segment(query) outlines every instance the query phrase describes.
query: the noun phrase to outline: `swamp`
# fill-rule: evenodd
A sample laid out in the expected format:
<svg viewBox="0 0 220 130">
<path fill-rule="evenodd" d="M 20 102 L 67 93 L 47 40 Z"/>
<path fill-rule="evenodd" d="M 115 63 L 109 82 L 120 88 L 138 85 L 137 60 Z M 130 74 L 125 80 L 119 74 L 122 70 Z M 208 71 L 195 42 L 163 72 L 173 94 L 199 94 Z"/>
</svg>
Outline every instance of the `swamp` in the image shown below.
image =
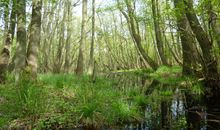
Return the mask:
<svg viewBox="0 0 220 130">
<path fill-rule="evenodd" d="M 220 0 L 215 0 L 0 0 L 0 130 L 220 130 Z"/>
</svg>

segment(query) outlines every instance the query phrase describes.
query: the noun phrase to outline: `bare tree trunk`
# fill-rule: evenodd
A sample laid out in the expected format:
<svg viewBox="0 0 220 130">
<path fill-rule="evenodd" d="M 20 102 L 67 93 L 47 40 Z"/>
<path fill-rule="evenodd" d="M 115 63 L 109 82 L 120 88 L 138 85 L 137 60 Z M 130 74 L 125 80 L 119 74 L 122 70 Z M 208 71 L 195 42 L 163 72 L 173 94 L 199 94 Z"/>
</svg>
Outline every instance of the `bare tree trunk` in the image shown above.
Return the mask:
<svg viewBox="0 0 220 130">
<path fill-rule="evenodd" d="M 90 52 L 90 56 L 88 70 L 88 74 L 91 75 L 92 75 L 94 67 L 94 47 L 95 33 L 95 0 L 92 0 L 92 36 L 91 43 Z"/>
<path fill-rule="evenodd" d="M 80 43 L 79 52 L 77 64 L 76 73 L 78 75 L 82 75 L 84 71 L 84 48 L 86 40 L 86 29 L 87 13 L 87 0 L 83 0 L 82 11 L 82 20 L 81 35 L 81 39 Z"/>
<path fill-rule="evenodd" d="M 42 0 L 33 0 L 32 3 L 32 15 L 30 29 L 30 37 L 28 46 L 27 55 L 27 64 L 29 68 L 30 66 L 30 71 L 32 78 L 36 79 L 35 78 L 37 77 L 38 57 L 38 52 L 41 36 L 41 16 L 42 4 Z"/>
<path fill-rule="evenodd" d="M 17 46 L 16 50 L 15 65 L 15 81 L 18 82 L 20 78 L 22 72 L 26 64 L 26 1 L 24 0 L 18 0 L 17 3 L 16 9 L 17 13 Z"/>
</svg>

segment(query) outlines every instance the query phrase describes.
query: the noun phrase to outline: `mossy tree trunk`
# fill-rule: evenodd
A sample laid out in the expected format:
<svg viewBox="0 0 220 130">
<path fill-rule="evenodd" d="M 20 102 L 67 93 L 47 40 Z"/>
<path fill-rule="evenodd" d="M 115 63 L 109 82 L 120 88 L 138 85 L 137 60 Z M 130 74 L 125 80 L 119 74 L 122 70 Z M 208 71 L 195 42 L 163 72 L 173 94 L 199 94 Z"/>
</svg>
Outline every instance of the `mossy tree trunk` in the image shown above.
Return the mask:
<svg viewBox="0 0 220 130">
<path fill-rule="evenodd" d="M 16 5 L 17 17 L 17 44 L 15 58 L 15 81 L 18 82 L 20 78 L 21 74 L 21 73 L 26 65 L 26 45 L 27 47 L 26 40 L 26 1 L 24 0 L 18 0 Z"/>
<path fill-rule="evenodd" d="M 37 76 L 38 58 L 38 52 L 41 36 L 41 16 L 42 4 L 42 0 L 33 0 L 32 3 L 32 15 L 30 29 L 30 37 L 28 46 L 27 55 L 27 64 L 30 69 L 31 76 L 35 79 Z"/>
<path fill-rule="evenodd" d="M 196 49 L 196 42 L 194 38 L 192 36 L 192 32 L 188 21 L 185 14 L 181 13 L 183 12 L 183 7 L 182 9 L 183 2 L 182 2 L 178 0 L 174 0 L 174 4 L 176 11 L 177 24 L 178 30 L 180 34 L 180 37 L 182 46 L 183 58 L 183 74 L 186 75 L 193 75 L 196 68 L 195 68 L 198 62 L 198 54 Z"/>
<path fill-rule="evenodd" d="M 211 91 L 212 95 L 214 93 L 218 94 L 214 91 L 218 90 L 218 92 L 220 92 L 219 77 L 217 66 L 217 63 L 212 53 L 213 45 L 208 36 L 208 35 L 201 26 L 193 7 L 193 0 L 184 0 L 186 12 L 186 15 L 192 29 L 193 33 L 194 33 L 197 40 L 198 41 L 201 48 L 204 60 L 203 69 L 205 75 L 207 86 L 208 86 L 212 89 Z"/>
</svg>

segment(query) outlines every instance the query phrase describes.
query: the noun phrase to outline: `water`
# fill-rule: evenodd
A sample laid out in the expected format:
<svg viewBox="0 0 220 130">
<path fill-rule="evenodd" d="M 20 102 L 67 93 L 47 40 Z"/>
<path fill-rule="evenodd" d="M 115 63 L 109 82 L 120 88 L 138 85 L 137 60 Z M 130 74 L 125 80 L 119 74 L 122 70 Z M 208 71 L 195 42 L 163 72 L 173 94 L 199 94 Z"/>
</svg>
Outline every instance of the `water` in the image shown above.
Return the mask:
<svg viewBox="0 0 220 130">
<path fill-rule="evenodd" d="M 215 99 L 211 102 L 204 100 L 204 98 L 197 96 L 199 95 L 194 95 L 188 91 L 176 85 L 164 85 L 147 77 L 141 77 L 136 75 L 124 74 L 120 73 L 120 74 L 109 75 L 109 78 L 115 79 L 118 84 L 116 85 L 122 88 L 121 89 L 126 91 L 125 87 L 142 87 L 146 92 L 146 96 L 153 98 L 155 98 L 154 102 L 146 106 L 144 110 L 145 115 L 145 119 L 143 122 L 135 123 L 128 123 L 120 127 L 116 127 L 115 130 L 161 130 L 159 129 L 168 130 L 184 130 L 188 129 L 205 130 L 220 130 L 220 104 L 219 99 Z M 170 98 L 157 100 L 155 95 L 152 94 L 156 91 L 167 90 L 172 90 L 173 94 Z M 105 129 L 107 128 L 102 128 Z"/>
</svg>

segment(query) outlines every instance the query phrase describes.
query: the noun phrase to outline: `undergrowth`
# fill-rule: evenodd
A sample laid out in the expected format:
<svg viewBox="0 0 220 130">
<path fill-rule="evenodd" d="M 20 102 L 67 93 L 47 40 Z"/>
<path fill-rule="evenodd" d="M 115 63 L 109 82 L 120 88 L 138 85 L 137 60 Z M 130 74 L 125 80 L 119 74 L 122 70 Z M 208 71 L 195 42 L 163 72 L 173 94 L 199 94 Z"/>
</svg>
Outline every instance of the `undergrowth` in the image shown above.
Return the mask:
<svg viewBox="0 0 220 130">
<path fill-rule="evenodd" d="M 127 122 L 141 122 L 144 120 L 156 119 L 160 117 L 158 112 L 160 102 L 171 100 L 174 94 L 175 96 L 175 86 L 184 82 L 185 86 L 190 86 L 190 88 L 194 94 L 204 94 L 201 85 L 190 78 L 185 78 L 180 75 L 181 71 L 181 67 L 167 67 L 163 66 L 154 72 L 150 70 L 140 70 L 132 72 L 134 75 L 149 76 L 151 80 L 157 80 L 167 85 L 158 84 L 158 87 L 154 86 L 152 93 L 146 96 L 145 91 L 149 88 L 144 88 L 133 84 L 123 87 L 110 78 L 97 77 L 95 82 L 91 82 L 89 76 L 84 76 L 78 77 L 71 74 L 39 74 L 37 81 L 22 80 L 16 88 L 14 83 L 14 79 L 12 75 L 8 75 L 6 84 L 0 86 L 0 128 L 6 129 L 13 128 L 26 127 L 30 129 L 54 129 L 77 128 L 84 126 L 91 126 L 94 128 L 98 128 L 104 126 L 114 126 L 126 123 Z M 149 111 L 146 116 L 146 106 L 149 107 Z"/>
<path fill-rule="evenodd" d="M 26 80 L 24 80 L 18 85 L 20 86 L 16 88 L 12 78 L 9 78 L 10 81 L 4 85 L 0 86 L 1 103 L 0 108 L 0 125 L 2 128 L 7 127 L 15 128 L 23 126 L 28 126 L 32 128 L 41 129 L 75 128 L 75 127 L 92 125 L 96 127 L 100 127 L 104 125 L 114 125 L 125 122 L 132 121 L 137 121 L 141 119 L 141 114 L 139 111 L 139 105 L 142 105 L 144 101 L 136 96 L 134 101 L 138 103 L 131 104 L 127 97 L 129 95 L 117 90 L 110 80 L 100 77 L 97 78 L 95 83 L 90 82 L 90 78 L 87 76 L 78 77 L 70 74 L 47 74 L 43 75 L 39 75 L 38 80 L 34 82 Z"/>
</svg>

